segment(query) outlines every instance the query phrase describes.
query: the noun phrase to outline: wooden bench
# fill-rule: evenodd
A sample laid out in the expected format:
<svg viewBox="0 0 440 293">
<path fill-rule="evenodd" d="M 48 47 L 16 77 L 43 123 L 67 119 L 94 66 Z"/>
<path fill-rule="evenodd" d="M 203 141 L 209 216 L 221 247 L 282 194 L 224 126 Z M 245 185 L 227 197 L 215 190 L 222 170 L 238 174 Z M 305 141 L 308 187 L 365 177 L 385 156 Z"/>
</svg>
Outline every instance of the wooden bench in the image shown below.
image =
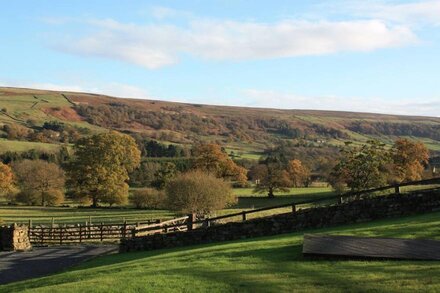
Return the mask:
<svg viewBox="0 0 440 293">
<path fill-rule="evenodd" d="M 313 234 L 304 234 L 303 255 L 310 256 L 335 256 L 344 257 L 367 258 L 405 259 L 418 260 L 440 260 L 440 241 L 433 240 L 417 239 L 380 238 L 359 237 L 347 236 L 336 236 Z"/>
</svg>

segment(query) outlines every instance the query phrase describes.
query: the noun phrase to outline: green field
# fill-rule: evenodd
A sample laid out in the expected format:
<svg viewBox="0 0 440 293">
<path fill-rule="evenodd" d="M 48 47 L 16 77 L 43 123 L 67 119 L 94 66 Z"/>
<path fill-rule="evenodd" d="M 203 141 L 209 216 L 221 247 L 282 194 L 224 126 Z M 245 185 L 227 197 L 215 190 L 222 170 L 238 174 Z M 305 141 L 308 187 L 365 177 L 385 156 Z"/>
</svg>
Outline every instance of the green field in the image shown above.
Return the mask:
<svg viewBox="0 0 440 293">
<path fill-rule="evenodd" d="M 54 217 L 55 223 L 82 223 L 89 220 L 90 215 L 92 218 L 92 222 L 123 222 L 124 219 L 133 222 L 155 219 L 168 219 L 177 215 L 173 212 L 161 210 L 136 210 L 129 206 L 125 208 L 101 208 L 97 209 L 87 208 L 77 208 L 75 204 L 68 204 L 72 207 L 44 207 L 10 206 L 0 206 L 0 219 L 7 223 L 20 222 L 28 222 L 30 218 L 35 224 L 40 223 L 50 223 Z M 292 188 L 290 192 L 278 195 L 276 198 L 271 199 L 264 195 L 252 196 L 248 197 L 247 195 L 252 194 L 252 188 L 233 189 L 238 198 L 237 204 L 227 209 L 217 212 L 212 216 L 234 213 L 255 208 L 271 206 L 306 200 L 310 200 L 317 197 L 332 196 L 333 192 L 328 188 Z M 254 216 L 258 216 L 269 215 L 273 213 L 279 213 L 283 211 L 282 209 L 255 214 Z"/>
<path fill-rule="evenodd" d="M 344 292 L 412 292 L 421 290 L 434 292 L 440 290 L 440 261 L 428 261 L 330 260 L 310 259 L 304 258 L 301 253 L 303 237 L 303 233 L 293 233 L 285 235 L 175 249 L 121 254 L 102 257 L 83 264 L 66 272 L 42 278 L 1 286 L 0 292 L 195 292 Z M 346 235 L 412 238 L 427 238 L 440 240 L 440 212 L 430 214 L 344 226 L 328 229 L 311 230 L 306 232 Z"/>
<path fill-rule="evenodd" d="M 123 223 L 125 219 L 128 222 L 139 222 L 151 220 L 172 218 L 176 215 L 170 211 L 156 210 L 140 210 L 124 208 L 120 209 L 114 208 L 99 208 L 95 209 L 89 208 L 85 208 L 47 207 L 12 206 L 0 206 L 0 219 L 7 223 L 27 223 L 30 219 L 35 224 L 48 224 L 52 222 L 52 218 L 54 218 L 55 223 L 83 223 L 90 220 L 90 216 L 93 223 Z"/>
<path fill-rule="evenodd" d="M 290 190 L 286 192 L 275 192 L 275 196 L 281 197 L 285 197 L 310 196 L 310 197 L 317 196 L 321 196 L 326 195 L 333 194 L 331 187 L 301 187 L 299 188 L 290 188 Z M 244 196 L 263 197 L 267 197 L 267 193 L 256 193 L 253 188 L 236 188 L 233 193 L 237 196 Z"/>
<path fill-rule="evenodd" d="M 14 141 L 2 139 L 0 139 L 0 154 L 10 151 L 13 152 L 22 152 L 27 151 L 32 149 L 53 153 L 59 151 L 60 145 L 56 144 L 36 142 L 20 141 Z"/>
</svg>

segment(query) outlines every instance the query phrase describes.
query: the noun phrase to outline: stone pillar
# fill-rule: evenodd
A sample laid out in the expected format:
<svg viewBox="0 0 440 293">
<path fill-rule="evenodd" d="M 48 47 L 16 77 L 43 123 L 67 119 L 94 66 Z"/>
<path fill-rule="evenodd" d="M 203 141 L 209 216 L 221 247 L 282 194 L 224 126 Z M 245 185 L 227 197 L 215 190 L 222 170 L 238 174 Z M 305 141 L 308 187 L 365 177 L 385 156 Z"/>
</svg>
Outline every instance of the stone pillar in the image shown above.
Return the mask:
<svg viewBox="0 0 440 293">
<path fill-rule="evenodd" d="M 29 230 L 27 226 L 23 225 L 14 224 L 10 226 L 4 226 L 0 227 L 0 250 L 9 251 L 26 251 L 32 248 L 29 237 Z"/>
</svg>

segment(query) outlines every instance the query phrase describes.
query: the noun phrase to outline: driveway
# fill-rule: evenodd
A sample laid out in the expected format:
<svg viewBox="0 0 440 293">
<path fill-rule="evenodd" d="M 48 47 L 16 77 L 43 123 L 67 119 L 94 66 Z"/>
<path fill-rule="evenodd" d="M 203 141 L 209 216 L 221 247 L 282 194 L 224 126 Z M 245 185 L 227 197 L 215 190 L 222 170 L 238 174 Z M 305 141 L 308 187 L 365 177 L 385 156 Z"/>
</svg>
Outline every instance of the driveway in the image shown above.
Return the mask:
<svg viewBox="0 0 440 293">
<path fill-rule="evenodd" d="M 0 252 L 0 284 L 4 284 L 34 278 L 44 276 L 62 271 L 72 266 L 101 255 L 115 253 L 119 250 L 117 245 L 86 245 L 82 246 L 69 246 L 47 247 L 39 247 L 35 248 L 31 251 L 25 252 Z"/>
</svg>

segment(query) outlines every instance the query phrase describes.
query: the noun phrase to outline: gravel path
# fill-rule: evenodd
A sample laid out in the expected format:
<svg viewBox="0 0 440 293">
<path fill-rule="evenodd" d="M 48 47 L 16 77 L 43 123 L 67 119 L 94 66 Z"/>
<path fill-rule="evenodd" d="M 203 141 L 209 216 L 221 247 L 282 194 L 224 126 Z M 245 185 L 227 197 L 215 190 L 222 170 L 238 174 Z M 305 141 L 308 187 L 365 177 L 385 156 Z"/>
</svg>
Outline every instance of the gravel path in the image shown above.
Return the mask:
<svg viewBox="0 0 440 293">
<path fill-rule="evenodd" d="M 72 266 L 100 255 L 112 253 L 118 252 L 118 245 L 89 245 L 85 246 L 72 246 L 44 247 L 35 248 L 31 251 L 25 252 L 0 252 L 0 284 L 4 284 L 24 280 L 43 276 L 62 271 Z"/>
</svg>

